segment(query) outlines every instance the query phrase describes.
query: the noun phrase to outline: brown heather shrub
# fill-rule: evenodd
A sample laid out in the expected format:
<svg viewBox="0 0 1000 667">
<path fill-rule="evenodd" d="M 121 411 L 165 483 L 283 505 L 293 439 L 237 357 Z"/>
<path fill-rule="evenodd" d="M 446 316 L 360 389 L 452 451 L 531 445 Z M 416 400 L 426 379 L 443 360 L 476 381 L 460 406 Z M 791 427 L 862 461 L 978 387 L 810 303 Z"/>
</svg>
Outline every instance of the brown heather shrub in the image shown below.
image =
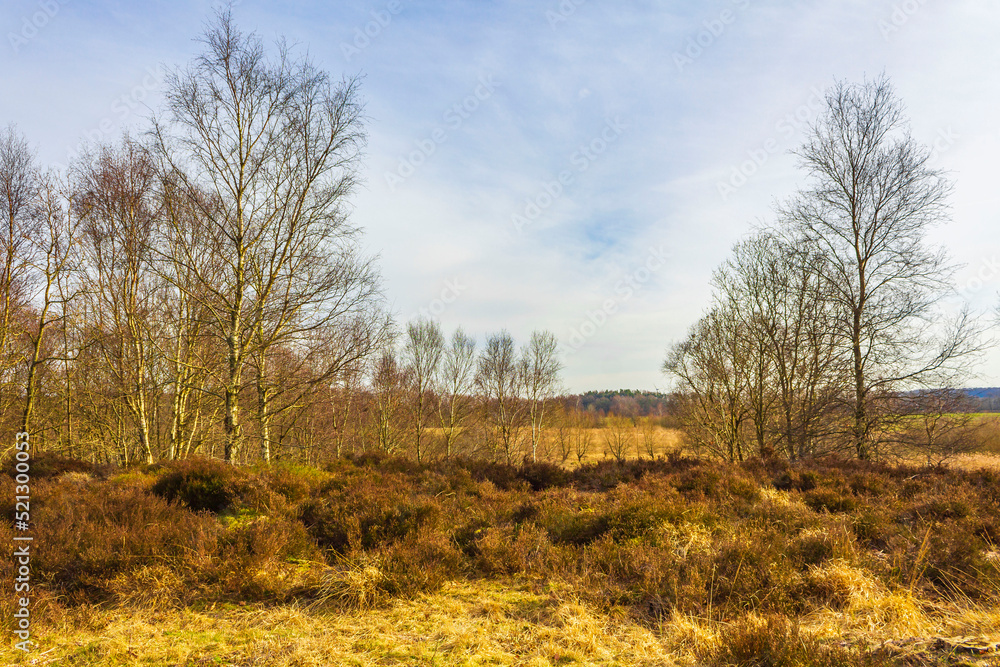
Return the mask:
<svg viewBox="0 0 1000 667">
<path fill-rule="evenodd" d="M 552 544 L 544 530 L 533 524 L 522 526 L 512 526 L 508 524 L 483 528 L 475 542 L 475 556 L 472 564 L 477 571 L 488 576 L 506 576 L 522 574 L 547 574 L 549 569 Z"/>
<path fill-rule="evenodd" d="M 134 486 L 121 486 L 109 483 L 83 486 L 53 482 L 38 482 L 33 489 L 32 506 L 36 532 L 33 581 L 65 596 L 69 602 L 100 601 L 113 597 L 115 587 L 110 583 L 119 575 L 154 565 L 167 566 L 183 576 L 209 562 L 215 551 L 219 527 L 214 519 L 206 515 L 200 516 Z"/>
<path fill-rule="evenodd" d="M 202 581 L 213 584 L 213 595 L 222 599 L 249 600 L 255 601 L 281 598 L 283 593 L 280 583 L 274 576 L 275 568 L 286 562 L 299 560 L 310 561 L 320 560 L 322 556 L 317 546 L 301 523 L 283 518 L 257 517 L 246 521 L 234 522 L 219 535 L 216 553 L 211 562 L 198 573 Z"/>
<path fill-rule="evenodd" d="M 314 606 L 348 609 L 361 609 L 381 606 L 393 599 L 437 591 L 446 581 L 459 578 L 465 574 L 461 555 L 450 542 L 439 533 L 421 531 L 387 549 L 372 551 L 359 551 L 344 555 L 333 555 L 331 565 L 324 570 L 318 582 L 295 592 L 301 597 L 311 600 Z"/>
<path fill-rule="evenodd" d="M 367 471 L 343 484 L 338 480 L 332 480 L 321 488 L 318 496 L 308 499 L 299 506 L 298 517 L 321 548 L 332 550 L 342 555 L 351 550 L 369 550 L 401 540 L 426 525 L 435 523 L 440 513 L 440 505 L 432 498 L 421 497 L 411 487 L 405 475 Z"/>
<path fill-rule="evenodd" d="M 106 466 L 101 466 L 74 459 L 63 457 L 51 452 L 32 452 L 30 464 L 30 474 L 33 481 L 37 481 L 57 477 L 66 473 L 84 473 L 93 477 L 102 477 L 110 469 Z M 14 467 L 16 462 L 13 456 L 6 456 L 0 466 L 0 475 L 10 478 L 16 474 Z"/>
<path fill-rule="evenodd" d="M 704 593 L 708 586 L 710 558 L 679 553 L 677 549 L 667 546 L 656 546 L 640 542 L 617 543 L 609 536 L 604 536 L 585 550 L 581 587 L 591 602 L 605 608 L 616 605 L 632 606 L 654 617 L 662 616 L 674 607 L 685 613 L 703 613 L 707 599 Z"/>
<path fill-rule="evenodd" d="M 566 544 L 576 546 L 588 545 L 607 533 L 610 528 L 609 518 L 603 514 L 598 514 L 592 511 L 582 511 L 569 508 L 554 508 L 545 515 L 542 523 L 551 541 L 556 544 Z"/>
<path fill-rule="evenodd" d="M 777 489 L 785 491 L 793 490 L 804 491 L 809 491 L 815 488 L 817 484 L 817 474 L 812 471 L 802 471 L 786 469 L 772 479 L 772 485 Z"/>
<path fill-rule="evenodd" d="M 273 491 L 281 496 L 288 502 L 294 504 L 305 500 L 315 493 L 324 484 L 330 481 L 331 475 L 319 469 L 287 463 L 281 462 L 267 466 L 263 466 L 255 472 L 264 478 L 268 487 Z"/>
<path fill-rule="evenodd" d="M 194 457 L 163 465 L 158 478 L 151 488 L 151 492 L 169 501 L 180 503 L 194 511 L 208 511 L 216 514 L 244 510 L 260 512 L 274 512 L 282 506 L 281 496 L 271 491 L 263 480 L 246 469 L 236 467 L 215 459 Z"/>
<path fill-rule="evenodd" d="M 712 580 L 707 594 L 713 607 L 723 608 L 730 614 L 762 609 L 782 609 L 793 602 L 794 593 L 799 581 L 794 565 L 788 556 L 787 537 L 776 528 L 760 528 L 753 526 L 736 526 L 733 531 L 716 541 Z"/>
<path fill-rule="evenodd" d="M 820 487 L 804 493 L 803 498 L 805 504 L 816 512 L 847 513 L 854 511 L 858 506 L 857 500 L 848 492 L 838 489 L 827 487 Z"/>
<path fill-rule="evenodd" d="M 568 472 L 542 463 L 517 466 L 459 459 L 423 464 L 378 455 L 338 460 L 321 471 L 284 464 L 245 470 L 205 459 L 168 464 L 107 478 L 106 471 L 89 471 L 90 481 L 59 475 L 36 483 L 31 510 L 47 540 L 36 564 L 40 595 L 64 596 L 48 607 L 100 602 L 159 607 L 219 600 L 287 601 L 296 598 L 342 607 L 362 607 L 434 590 L 447 581 L 466 577 L 521 578 L 567 586 L 583 599 L 606 608 L 624 606 L 651 624 L 676 612 L 732 620 L 750 612 L 776 615 L 844 607 L 862 587 L 910 591 L 932 600 L 963 598 L 985 601 L 1000 595 L 1000 569 L 994 563 L 1000 516 L 994 473 L 908 468 L 829 460 L 813 462 L 750 461 L 736 466 L 674 456 L 653 460 L 595 463 Z M 773 640 L 772 659 L 799 660 L 787 645 L 795 637 L 809 645 L 814 641 L 789 626 L 764 621 L 734 629 L 733 641 L 745 647 Z M 0 474 L 0 505 L 12 512 L 13 482 Z M 740 664 L 737 653 L 705 657 Z M 10 564 L 0 560 L 0 572 L 10 575 Z"/>
<path fill-rule="evenodd" d="M 388 588 L 391 594 L 408 596 L 418 592 L 432 592 L 437 590 L 447 581 L 457 579 L 469 573 L 462 555 L 451 540 L 441 532 L 433 530 L 420 530 L 385 551 L 387 560 L 389 577 Z"/>
</svg>

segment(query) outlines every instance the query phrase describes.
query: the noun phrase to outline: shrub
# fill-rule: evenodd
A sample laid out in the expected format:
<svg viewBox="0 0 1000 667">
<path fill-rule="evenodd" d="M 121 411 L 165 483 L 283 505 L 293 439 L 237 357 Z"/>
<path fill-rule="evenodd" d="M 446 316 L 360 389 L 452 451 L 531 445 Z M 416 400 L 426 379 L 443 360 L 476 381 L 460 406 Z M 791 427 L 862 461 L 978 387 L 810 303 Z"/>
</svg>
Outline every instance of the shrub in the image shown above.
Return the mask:
<svg viewBox="0 0 1000 667">
<path fill-rule="evenodd" d="M 210 561 L 215 551 L 219 526 L 212 517 L 195 515 L 184 508 L 135 487 L 108 485 L 76 485 L 42 482 L 37 485 L 33 495 L 38 507 L 33 515 L 36 519 L 35 581 L 66 596 L 67 602 L 76 603 L 105 600 L 122 591 L 121 585 L 112 583 L 120 575 L 129 575 L 145 567 L 164 566 L 184 577 L 198 570 Z"/>
<path fill-rule="evenodd" d="M 604 535 L 610 528 L 608 516 L 591 512 L 584 512 L 568 510 L 550 512 L 544 519 L 544 526 L 553 543 L 580 546 L 589 544 Z"/>
<path fill-rule="evenodd" d="M 551 544 L 545 531 L 534 525 L 519 527 L 506 525 L 484 528 L 476 540 L 476 555 L 473 562 L 477 570 L 488 575 L 539 574 L 546 572 L 549 560 Z"/>
<path fill-rule="evenodd" d="M 378 548 L 406 538 L 423 526 L 433 523 L 441 512 L 436 500 L 415 497 L 410 493 L 411 485 L 405 477 L 369 471 L 351 480 L 343 489 L 335 489 L 328 485 L 321 491 L 324 496 L 307 500 L 298 507 L 298 518 L 321 547 L 345 554 L 352 549 L 368 550 Z"/>
<path fill-rule="evenodd" d="M 316 469 L 284 463 L 278 463 L 264 469 L 261 473 L 265 479 L 269 488 L 283 497 L 288 501 L 294 503 L 300 502 L 309 497 L 328 480 L 329 476 Z"/>
<path fill-rule="evenodd" d="M 710 588 L 706 593 L 712 597 L 714 605 L 726 608 L 730 613 L 765 608 L 783 609 L 793 598 L 797 580 L 795 569 L 788 556 L 786 537 L 776 529 L 756 529 L 740 526 L 716 543 L 713 569 L 714 573 Z"/>
<path fill-rule="evenodd" d="M 532 490 L 540 491 L 557 486 L 566 486 L 571 480 L 570 474 L 562 467 L 548 462 L 526 462 L 517 472 L 517 476 L 529 484 Z"/>
<path fill-rule="evenodd" d="M 106 468 L 74 459 L 63 457 L 51 452 L 32 452 L 30 464 L 30 476 L 34 481 L 57 477 L 67 473 L 83 473 L 95 477 L 101 477 Z M 16 475 L 15 466 L 17 462 L 13 456 L 9 456 L 4 459 L 1 469 L 2 474 L 12 478 Z"/>
<path fill-rule="evenodd" d="M 194 511 L 207 511 L 218 513 L 231 508 L 239 496 L 238 484 L 246 479 L 247 473 L 219 460 L 195 457 L 169 465 L 152 487 L 152 492 L 170 502 L 180 502 Z"/>
<path fill-rule="evenodd" d="M 836 489 L 823 487 L 806 492 L 803 497 L 805 504 L 811 509 L 817 512 L 827 511 L 833 513 L 844 513 L 851 512 L 857 508 L 857 502 L 855 498 Z"/>
</svg>

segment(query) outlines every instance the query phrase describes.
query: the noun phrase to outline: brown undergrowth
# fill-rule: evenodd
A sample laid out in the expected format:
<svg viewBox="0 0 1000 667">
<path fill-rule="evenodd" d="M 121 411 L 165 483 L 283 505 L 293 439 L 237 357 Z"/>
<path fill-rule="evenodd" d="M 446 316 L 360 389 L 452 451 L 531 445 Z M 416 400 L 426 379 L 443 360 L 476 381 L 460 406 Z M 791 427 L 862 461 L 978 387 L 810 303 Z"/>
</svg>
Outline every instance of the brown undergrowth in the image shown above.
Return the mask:
<svg viewBox="0 0 1000 667">
<path fill-rule="evenodd" d="M 222 608 L 234 620 L 242 610 L 273 616 L 293 612 L 315 632 L 322 618 L 393 616 L 402 609 L 472 589 L 521 591 L 558 610 L 571 607 L 591 620 L 601 618 L 653 641 L 659 648 L 640 660 L 618 655 L 618 664 L 659 664 L 655 660 L 722 665 L 835 665 L 894 664 L 903 659 L 883 648 L 884 641 L 936 635 L 991 635 L 1000 614 L 1000 471 L 901 467 L 833 460 L 795 464 L 754 461 L 738 466 L 674 456 L 653 460 L 597 463 L 571 470 L 543 463 L 515 467 L 467 459 L 426 464 L 374 456 L 341 460 L 323 470 L 282 465 L 240 470 L 215 461 L 195 460 L 128 471 L 89 468 L 43 456 L 31 491 L 35 541 L 32 565 L 33 628 L 53 655 L 71 656 L 74 633 L 92 633 L 123 618 L 162 615 L 173 620 Z M 523 659 L 515 654 L 503 664 L 561 664 L 554 652 Z M 10 515 L 14 482 L 0 474 L 0 499 Z M 445 650 L 433 664 L 477 664 Z M 540 617 L 513 621 L 542 632 L 548 622 Z M 502 596 L 495 604 L 499 618 L 511 615 Z M 0 611 L 9 623 L 13 609 L 9 596 Z M 3 558 L 0 569 L 10 582 L 12 562 Z M 584 652 L 569 662 L 602 661 Z M 10 525 L 1 530 L 10 544 Z"/>
</svg>

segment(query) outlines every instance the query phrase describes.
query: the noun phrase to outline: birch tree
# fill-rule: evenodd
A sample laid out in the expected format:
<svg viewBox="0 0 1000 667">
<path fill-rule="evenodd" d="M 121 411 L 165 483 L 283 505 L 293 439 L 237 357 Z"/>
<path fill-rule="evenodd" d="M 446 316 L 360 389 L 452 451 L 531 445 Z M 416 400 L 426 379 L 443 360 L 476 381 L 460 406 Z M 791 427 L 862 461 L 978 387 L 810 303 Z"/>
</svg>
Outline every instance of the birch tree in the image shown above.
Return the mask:
<svg viewBox="0 0 1000 667">
<path fill-rule="evenodd" d="M 155 198 L 156 169 L 143 147 L 126 137 L 119 147 L 103 146 L 76 168 L 75 204 L 81 219 L 81 245 L 84 256 L 84 287 L 93 304 L 92 313 L 97 319 L 94 331 L 100 333 L 95 341 L 105 365 L 112 373 L 116 390 L 133 422 L 137 441 L 147 464 L 154 463 L 151 416 L 156 399 L 153 393 L 157 330 L 156 299 L 159 289 L 152 266 L 152 245 L 159 206 Z"/>
<path fill-rule="evenodd" d="M 931 151 L 911 137 L 903 106 L 885 77 L 859 84 L 838 83 L 827 93 L 825 110 L 797 155 L 811 183 L 782 209 L 783 222 L 826 259 L 820 276 L 827 284 L 829 298 L 838 312 L 835 328 L 838 343 L 851 359 L 851 386 L 846 403 L 852 416 L 848 435 L 857 458 L 873 458 L 883 437 L 881 426 L 893 393 L 902 387 L 941 383 L 977 350 L 976 325 L 965 312 L 943 327 L 939 301 L 948 293 L 952 269 L 943 250 L 927 242 L 927 231 L 947 220 L 947 198 L 952 186 L 930 163 Z"/>
<path fill-rule="evenodd" d="M 522 354 L 525 377 L 525 390 L 528 406 L 531 431 L 531 455 L 533 461 L 537 461 L 538 451 L 546 421 L 546 408 L 555 395 L 558 385 L 561 366 L 557 353 L 558 341 L 553 333 L 542 331 L 534 331 Z"/>
<path fill-rule="evenodd" d="M 425 453 L 424 436 L 432 413 L 435 384 L 444 351 L 444 339 L 439 322 L 423 319 L 419 319 L 407 324 L 403 353 L 403 361 L 412 384 L 410 406 L 411 410 L 411 423 L 414 434 L 414 452 L 418 463 Z"/>
<path fill-rule="evenodd" d="M 475 340 L 459 328 L 453 334 L 449 344 L 444 349 L 438 383 L 438 410 L 439 422 L 445 437 L 445 457 L 450 458 L 455 450 L 457 440 L 473 411 L 473 393 L 476 367 Z"/>
<path fill-rule="evenodd" d="M 296 58 L 282 41 L 270 56 L 258 36 L 239 31 L 228 12 L 221 14 L 201 39 L 205 50 L 189 66 L 168 75 L 165 95 L 167 114 L 155 123 L 153 134 L 164 165 L 204 222 L 206 239 L 180 247 L 180 262 L 197 278 L 200 288 L 197 297 L 208 313 L 207 327 L 226 347 L 226 362 L 218 378 L 219 394 L 224 405 L 225 459 L 234 463 L 242 453 L 243 427 L 240 406 L 247 363 L 257 354 L 257 385 L 264 398 L 258 405 L 258 416 L 267 424 L 267 348 L 275 342 L 300 330 L 321 326 L 324 312 L 357 294 L 341 282 L 328 282 L 341 269 L 358 266 L 351 262 L 329 264 L 348 244 L 340 244 L 355 231 L 347 224 L 344 204 L 356 181 L 356 167 L 365 138 L 357 79 L 335 83 L 306 58 Z M 262 435 L 262 454 L 267 457 L 267 433 Z"/>
</svg>

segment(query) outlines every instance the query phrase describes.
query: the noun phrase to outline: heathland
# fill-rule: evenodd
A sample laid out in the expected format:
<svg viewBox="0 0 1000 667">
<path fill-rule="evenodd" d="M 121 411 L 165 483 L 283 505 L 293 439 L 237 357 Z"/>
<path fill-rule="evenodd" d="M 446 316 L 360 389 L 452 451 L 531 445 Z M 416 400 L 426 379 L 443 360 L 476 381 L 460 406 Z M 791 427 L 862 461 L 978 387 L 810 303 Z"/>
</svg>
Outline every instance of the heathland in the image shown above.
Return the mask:
<svg viewBox="0 0 1000 667">
<path fill-rule="evenodd" d="M 988 451 L 952 467 L 878 463 L 830 458 L 793 463 L 776 458 L 733 463 L 698 459 L 673 451 L 655 458 L 587 461 L 572 469 L 542 461 L 518 466 L 465 458 L 424 463 L 376 455 L 345 457 L 318 469 L 279 463 L 245 468 L 200 458 L 129 469 L 97 466 L 41 453 L 33 463 L 32 635 L 40 644 L 28 657 L 5 646 L 4 658 L 10 664 L 127 665 L 480 665 L 662 665 L 844 665 L 991 664 L 1000 621 L 1000 461 Z M 15 493 L 9 465 L 0 479 L 0 495 L 8 505 Z M 0 565 L 8 582 L 14 565 L 7 558 Z M 3 617 L 10 620 L 13 602 L 5 595 Z"/>
</svg>

